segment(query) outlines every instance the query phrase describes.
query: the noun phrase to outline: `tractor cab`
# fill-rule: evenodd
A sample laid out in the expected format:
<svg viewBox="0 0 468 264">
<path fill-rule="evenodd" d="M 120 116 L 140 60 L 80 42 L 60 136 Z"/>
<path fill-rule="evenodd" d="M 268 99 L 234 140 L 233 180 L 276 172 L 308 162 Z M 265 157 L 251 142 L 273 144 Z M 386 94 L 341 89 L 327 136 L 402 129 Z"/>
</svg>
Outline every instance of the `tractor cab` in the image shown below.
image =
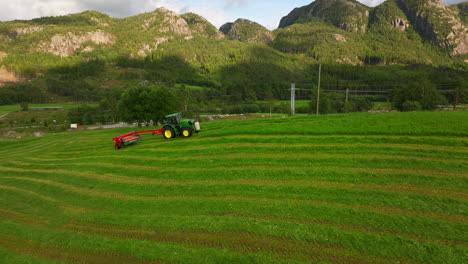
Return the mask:
<svg viewBox="0 0 468 264">
<path fill-rule="evenodd" d="M 163 127 L 163 135 L 165 139 L 174 138 L 178 136 L 182 137 L 187 138 L 191 137 L 194 132 L 197 133 L 200 131 L 200 123 L 192 119 L 183 119 L 181 113 L 177 113 L 166 116 L 164 121 L 165 123 Z"/>
<path fill-rule="evenodd" d="M 177 114 L 173 114 L 166 116 L 164 121 L 166 124 L 179 125 L 182 118 L 181 113 L 175 113 Z"/>
</svg>

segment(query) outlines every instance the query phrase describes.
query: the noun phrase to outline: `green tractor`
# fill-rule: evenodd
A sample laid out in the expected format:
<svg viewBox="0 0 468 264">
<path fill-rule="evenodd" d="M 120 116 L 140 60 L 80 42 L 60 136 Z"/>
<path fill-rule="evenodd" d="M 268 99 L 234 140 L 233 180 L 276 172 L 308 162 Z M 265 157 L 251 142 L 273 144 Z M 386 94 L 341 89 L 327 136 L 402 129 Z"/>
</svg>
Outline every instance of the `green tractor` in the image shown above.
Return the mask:
<svg viewBox="0 0 468 264">
<path fill-rule="evenodd" d="M 185 138 L 191 137 L 194 132 L 197 133 L 200 131 L 200 123 L 192 119 L 182 119 L 181 113 L 177 113 L 166 116 L 165 121 L 164 119 L 165 124 L 163 127 L 163 137 L 166 139 L 175 138 L 178 136 Z"/>
</svg>

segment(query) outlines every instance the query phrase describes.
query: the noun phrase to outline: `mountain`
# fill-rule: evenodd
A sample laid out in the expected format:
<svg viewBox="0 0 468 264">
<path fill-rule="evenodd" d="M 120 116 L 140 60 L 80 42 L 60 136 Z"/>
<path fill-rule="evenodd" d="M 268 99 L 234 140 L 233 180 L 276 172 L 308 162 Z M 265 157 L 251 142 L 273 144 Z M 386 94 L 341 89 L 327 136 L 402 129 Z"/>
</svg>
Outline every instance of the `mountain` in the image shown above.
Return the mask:
<svg viewBox="0 0 468 264">
<path fill-rule="evenodd" d="M 463 22 L 461 20 L 457 13 L 443 4 L 442 0 L 397 0 L 397 2 L 400 7 L 407 15 L 420 33 L 425 37 L 431 40 L 434 44 L 447 50 L 453 55 L 462 55 L 468 53 L 468 30 L 467 25 Z"/>
<path fill-rule="evenodd" d="M 462 20 L 466 11 L 466 5 L 442 6 L 436 0 L 389 0 L 374 8 L 367 7 L 353 0 L 317 0 L 307 6 L 295 9 L 281 21 L 281 27 L 271 32 L 257 23 L 243 19 L 223 25 L 219 30 L 204 18 L 196 14 L 190 13 L 180 15 L 163 8 L 146 13 L 119 19 L 94 11 L 64 16 L 0 22 L 0 87 L 0 104 L 63 98 L 76 101 L 96 101 L 131 87 L 146 85 L 163 85 L 181 87 L 197 87 L 193 94 L 201 98 L 243 94 L 237 100 L 265 99 L 266 94 L 273 94 L 275 98 L 286 99 L 289 94 L 285 88 L 292 82 L 316 82 L 314 73 L 319 63 L 324 64 L 323 81 L 333 86 L 348 82 L 357 85 L 393 84 L 429 77 L 437 83 L 449 82 L 467 68 L 464 60 L 468 59 L 462 36 L 467 27 Z"/>
<path fill-rule="evenodd" d="M 219 30 L 229 37 L 243 42 L 252 43 L 270 43 L 273 39 L 273 35 L 271 31 L 259 24 L 255 22 L 249 20 L 243 19 L 239 19 L 232 23 L 227 23 L 222 26 Z"/>
<path fill-rule="evenodd" d="M 221 39 L 225 36 L 205 19 L 195 14 L 190 13 L 179 16 L 175 13 L 163 8 L 150 12 L 122 19 L 116 19 L 94 11 L 89 11 L 77 14 L 59 17 L 49 17 L 24 21 L 16 21 L 0 23 L 0 37 L 1 43 L 0 48 L 8 53 L 20 53 L 43 52 L 65 57 L 78 53 L 83 54 L 90 53 L 97 49 L 110 49 L 125 53 L 132 57 L 142 57 L 155 50 L 163 43 L 180 40 L 190 40 L 196 37 L 203 37 L 211 39 Z"/>
<path fill-rule="evenodd" d="M 468 24 L 468 1 L 466 2 L 464 2 L 457 5 L 451 6 L 456 10 L 458 11 L 461 19 L 465 24 Z"/>
<path fill-rule="evenodd" d="M 306 21 L 310 17 L 317 17 L 342 29 L 352 32 L 365 32 L 367 28 L 367 24 L 370 8 L 354 0 L 317 0 L 308 5 L 300 8 L 294 9 L 290 14 L 282 18 L 280 22 L 279 28 L 284 28 L 295 23 Z"/>
<path fill-rule="evenodd" d="M 466 7 L 466 3 L 458 4 L 459 12 L 443 4 L 442 0 L 389 0 L 374 8 L 370 8 L 354 0 L 317 0 L 306 6 L 294 9 L 291 13 L 281 19 L 279 28 L 284 28 L 296 24 L 305 24 L 317 18 L 321 21 L 347 31 L 352 32 L 366 33 L 370 27 L 378 25 L 387 29 L 391 26 L 400 30 L 405 31 L 411 28 L 415 30 L 422 38 L 429 40 L 435 45 L 443 49 L 454 56 L 468 54 L 468 29 L 465 21 Z"/>
</svg>

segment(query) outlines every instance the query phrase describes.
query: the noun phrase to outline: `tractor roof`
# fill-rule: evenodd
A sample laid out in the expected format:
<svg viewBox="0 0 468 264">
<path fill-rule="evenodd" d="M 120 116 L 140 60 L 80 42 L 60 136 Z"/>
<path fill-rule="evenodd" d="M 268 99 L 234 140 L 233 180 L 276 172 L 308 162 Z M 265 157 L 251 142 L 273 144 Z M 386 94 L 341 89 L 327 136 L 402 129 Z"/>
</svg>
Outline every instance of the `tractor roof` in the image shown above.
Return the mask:
<svg viewBox="0 0 468 264">
<path fill-rule="evenodd" d="M 167 115 L 166 118 L 168 118 L 174 117 L 180 115 L 180 113 L 173 113 L 175 114 Z"/>
</svg>

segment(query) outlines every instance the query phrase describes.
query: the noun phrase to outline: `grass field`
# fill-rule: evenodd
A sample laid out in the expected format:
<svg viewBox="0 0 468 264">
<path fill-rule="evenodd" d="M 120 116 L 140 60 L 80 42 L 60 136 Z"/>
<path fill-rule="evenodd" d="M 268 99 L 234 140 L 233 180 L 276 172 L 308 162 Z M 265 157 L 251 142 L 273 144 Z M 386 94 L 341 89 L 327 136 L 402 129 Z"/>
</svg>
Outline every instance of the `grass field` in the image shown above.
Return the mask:
<svg viewBox="0 0 468 264">
<path fill-rule="evenodd" d="M 202 132 L 189 139 L 164 140 L 159 136 L 148 136 L 136 145 L 114 151 L 112 137 L 129 131 L 123 129 L 53 135 L 11 142 L 0 142 L 0 263 L 347 263 L 468 263 L 468 116 L 468 112 L 439 112 L 335 115 L 272 119 L 210 122 L 202 124 Z"/>
</svg>

